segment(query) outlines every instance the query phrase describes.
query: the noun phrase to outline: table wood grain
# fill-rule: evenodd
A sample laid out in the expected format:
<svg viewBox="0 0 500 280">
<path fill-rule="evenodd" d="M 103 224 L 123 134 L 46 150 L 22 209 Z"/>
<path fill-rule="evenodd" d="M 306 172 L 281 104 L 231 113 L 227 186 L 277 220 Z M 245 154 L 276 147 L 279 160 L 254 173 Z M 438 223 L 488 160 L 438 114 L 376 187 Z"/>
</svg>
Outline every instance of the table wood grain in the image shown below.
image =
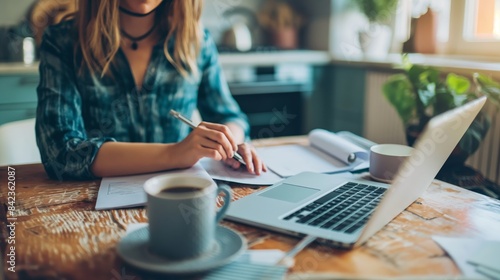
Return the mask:
<svg viewBox="0 0 500 280">
<path fill-rule="evenodd" d="M 137 270 L 125 264 L 116 254 L 116 245 L 125 234 L 127 224 L 147 221 L 144 208 L 121 209 L 105 211 L 94 210 L 100 180 L 86 181 L 56 181 L 48 179 L 41 164 L 10 166 L 15 169 L 15 210 L 8 207 L 13 193 L 8 190 L 8 166 L 0 167 L 1 190 L 0 195 L 0 213 L 2 261 L 4 274 L 7 279 L 135 279 L 164 278 Z M 455 264 L 439 246 L 430 238 L 434 235 L 461 237 L 488 238 L 496 237 L 500 231 L 500 201 L 439 181 L 435 181 L 421 197 L 363 245 L 351 250 L 342 250 L 318 244 L 312 244 L 296 256 L 295 264 L 289 271 L 290 279 L 304 279 L 310 276 L 331 278 L 372 277 L 380 278 L 401 277 L 417 277 L 442 278 L 459 277 L 461 273 Z M 223 224 L 244 234 L 251 249 L 279 249 L 288 251 L 300 240 L 293 237 L 223 220 Z M 257 141 L 253 145 L 260 146 L 288 143 L 306 143 L 305 138 L 283 138 Z M 239 185 L 233 185 L 234 200 L 261 189 Z M 15 246 L 15 272 L 9 271 L 7 261 L 11 246 Z M 10 225 L 14 223 L 15 227 L 13 238 Z M 13 239 L 16 244 L 8 244 Z"/>
</svg>

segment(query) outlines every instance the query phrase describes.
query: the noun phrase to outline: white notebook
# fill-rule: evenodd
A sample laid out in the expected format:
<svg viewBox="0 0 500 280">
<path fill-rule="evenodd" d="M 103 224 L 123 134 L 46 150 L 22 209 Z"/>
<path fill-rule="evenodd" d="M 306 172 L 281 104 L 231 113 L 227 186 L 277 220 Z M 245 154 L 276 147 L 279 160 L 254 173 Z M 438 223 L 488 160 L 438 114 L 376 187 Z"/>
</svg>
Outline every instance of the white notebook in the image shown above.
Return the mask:
<svg viewBox="0 0 500 280">
<path fill-rule="evenodd" d="M 321 173 L 331 173 L 349 171 L 360 165 L 368 163 L 369 151 L 369 147 L 365 146 L 361 147 L 344 135 L 338 134 L 321 129 L 314 129 L 308 135 L 309 145 L 288 145 L 257 148 L 258 154 L 272 171 L 283 177 L 289 177 L 305 171 Z M 348 157 L 352 154 L 356 156 L 355 162 L 349 162 Z"/>
</svg>

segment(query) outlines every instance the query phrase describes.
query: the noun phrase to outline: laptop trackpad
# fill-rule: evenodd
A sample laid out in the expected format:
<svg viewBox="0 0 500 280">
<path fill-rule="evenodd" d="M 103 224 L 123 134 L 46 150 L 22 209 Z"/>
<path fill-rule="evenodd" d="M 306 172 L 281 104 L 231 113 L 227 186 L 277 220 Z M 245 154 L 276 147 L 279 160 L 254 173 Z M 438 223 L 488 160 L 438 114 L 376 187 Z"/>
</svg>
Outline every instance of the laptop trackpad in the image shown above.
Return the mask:
<svg viewBox="0 0 500 280">
<path fill-rule="evenodd" d="M 283 184 L 262 193 L 259 195 L 266 197 L 280 200 L 293 203 L 296 203 L 301 201 L 320 191 L 319 189 L 315 189 L 304 187 L 283 183 Z"/>
</svg>

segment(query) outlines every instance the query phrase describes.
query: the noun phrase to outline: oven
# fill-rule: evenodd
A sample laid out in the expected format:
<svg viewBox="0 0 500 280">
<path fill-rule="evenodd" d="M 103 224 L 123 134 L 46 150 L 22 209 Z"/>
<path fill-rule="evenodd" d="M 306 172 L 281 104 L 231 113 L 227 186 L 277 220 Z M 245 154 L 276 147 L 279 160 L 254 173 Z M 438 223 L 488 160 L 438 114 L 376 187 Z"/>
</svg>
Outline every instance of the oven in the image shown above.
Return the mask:
<svg viewBox="0 0 500 280">
<path fill-rule="evenodd" d="M 312 90 L 312 67 L 304 64 L 282 64 L 284 65 L 268 66 L 264 67 L 256 66 L 241 66 L 223 67 L 231 93 L 243 111 L 247 114 L 251 128 L 250 135 L 252 139 L 299 135 L 307 133 L 305 130 L 305 102 Z"/>
</svg>

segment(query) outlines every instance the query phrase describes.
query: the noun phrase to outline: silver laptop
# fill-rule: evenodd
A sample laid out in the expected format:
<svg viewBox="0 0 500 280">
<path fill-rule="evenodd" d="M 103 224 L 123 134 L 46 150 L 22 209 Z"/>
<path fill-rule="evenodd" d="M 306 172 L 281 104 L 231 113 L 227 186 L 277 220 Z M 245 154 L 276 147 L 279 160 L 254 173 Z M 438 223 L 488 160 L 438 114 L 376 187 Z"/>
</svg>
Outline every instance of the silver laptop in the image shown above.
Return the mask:
<svg viewBox="0 0 500 280">
<path fill-rule="evenodd" d="M 226 215 L 226 219 L 297 236 L 311 235 L 316 236 L 318 241 L 338 247 L 349 248 L 362 244 L 411 204 L 426 190 L 450 154 L 485 103 L 487 98 L 483 97 L 431 119 L 415 145 L 412 155 L 403 163 L 391 185 L 365 180 L 346 179 L 345 175 L 332 175 L 306 172 L 290 177 L 263 190 L 252 194 L 232 203 Z"/>
</svg>

